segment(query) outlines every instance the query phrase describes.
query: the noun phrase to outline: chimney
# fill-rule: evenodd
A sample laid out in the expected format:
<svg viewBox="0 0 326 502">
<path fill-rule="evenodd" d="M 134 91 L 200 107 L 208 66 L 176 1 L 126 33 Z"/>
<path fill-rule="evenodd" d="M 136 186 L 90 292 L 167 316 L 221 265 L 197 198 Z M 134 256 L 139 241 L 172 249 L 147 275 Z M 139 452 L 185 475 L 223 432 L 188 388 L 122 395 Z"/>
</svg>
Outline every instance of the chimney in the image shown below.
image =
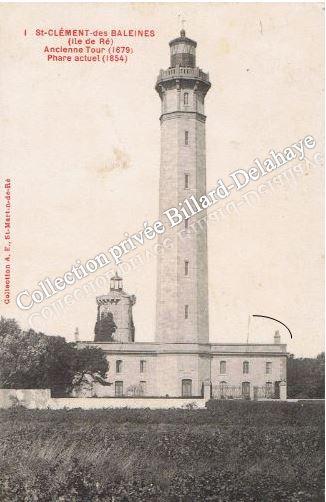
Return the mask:
<svg viewBox="0 0 326 502">
<path fill-rule="evenodd" d="M 76 343 L 77 342 L 79 341 L 79 330 L 77 326 L 74 333 L 74 337 Z"/>
<path fill-rule="evenodd" d="M 276 332 L 275 330 L 274 339 L 274 344 L 279 344 L 281 343 L 281 339 L 278 329 Z"/>
</svg>

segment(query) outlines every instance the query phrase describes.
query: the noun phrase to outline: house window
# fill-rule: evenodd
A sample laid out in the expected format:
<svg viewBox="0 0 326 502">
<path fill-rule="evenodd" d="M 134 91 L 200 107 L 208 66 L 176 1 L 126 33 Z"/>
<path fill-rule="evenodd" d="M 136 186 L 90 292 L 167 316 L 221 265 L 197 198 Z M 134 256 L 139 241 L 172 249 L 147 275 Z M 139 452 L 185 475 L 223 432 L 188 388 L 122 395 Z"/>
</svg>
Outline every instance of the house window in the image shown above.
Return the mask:
<svg viewBox="0 0 326 502">
<path fill-rule="evenodd" d="M 243 372 L 244 374 L 248 374 L 249 372 L 249 363 L 248 361 L 244 361 L 243 364 Z"/>
<path fill-rule="evenodd" d="M 189 94 L 188 93 L 184 93 L 184 105 L 188 105 L 189 98 Z"/>
<path fill-rule="evenodd" d="M 271 382 L 266 382 L 266 397 L 271 397 L 273 393 L 273 383 Z"/>
<path fill-rule="evenodd" d="M 115 384 L 115 396 L 123 396 L 123 382 L 121 381 L 116 381 Z"/>
<path fill-rule="evenodd" d="M 121 373 L 122 371 L 122 362 L 121 360 L 117 360 L 116 363 L 116 373 Z"/>
<path fill-rule="evenodd" d="M 185 174 L 184 179 L 185 183 L 184 181 L 184 188 L 187 189 L 189 188 L 189 174 Z"/>
<path fill-rule="evenodd" d="M 185 305 L 185 319 L 188 319 L 189 313 L 189 305 Z"/>
<path fill-rule="evenodd" d="M 145 360 L 141 360 L 140 363 L 140 373 L 145 373 L 146 369 L 146 362 Z"/>
<path fill-rule="evenodd" d="M 185 131 L 185 145 L 188 145 L 189 143 L 189 132 L 187 131 Z"/>
<path fill-rule="evenodd" d="M 142 396 L 146 394 L 146 381 L 140 381 L 139 388 L 140 392 L 140 396 L 141 394 Z"/>
<path fill-rule="evenodd" d="M 227 386 L 227 382 L 225 381 L 221 381 L 219 385 L 220 391 L 220 395 L 221 397 L 225 397 Z"/>
<path fill-rule="evenodd" d="M 242 382 L 242 395 L 245 399 L 249 399 L 250 397 L 250 382 Z"/>
<path fill-rule="evenodd" d="M 185 261 L 185 276 L 188 276 L 189 274 L 189 261 Z"/>
<path fill-rule="evenodd" d="M 192 380 L 190 379 L 183 379 L 182 382 L 182 397 L 191 397 L 192 395 Z"/>
<path fill-rule="evenodd" d="M 220 361 L 220 374 L 226 374 L 226 361 Z"/>
<path fill-rule="evenodd" d="M 266 374 L 271 374 L 272 372 L 272 363 L 270 362 L 266 362 Z"/>
</svg>

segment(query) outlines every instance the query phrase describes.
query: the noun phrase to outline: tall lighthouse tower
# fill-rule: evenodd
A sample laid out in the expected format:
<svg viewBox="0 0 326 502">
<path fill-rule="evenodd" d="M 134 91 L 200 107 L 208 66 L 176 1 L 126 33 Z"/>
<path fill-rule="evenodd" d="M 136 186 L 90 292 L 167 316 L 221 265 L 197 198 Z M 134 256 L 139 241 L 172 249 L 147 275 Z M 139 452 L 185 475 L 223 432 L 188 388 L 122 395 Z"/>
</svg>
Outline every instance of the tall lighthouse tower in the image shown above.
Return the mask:
<svg viewBox="0 0 326 502">
<path fill-rule="evenodd" d="M 155 88 L 161 98 L 161 157 L 159 199 L 160 214 L 172 207 L 178 208 L 184 200 L 192 195 L 198 198 L 206 193 L 205 124 L 204 102 L 206 94 L 210 87 L 209 75 L 196 66 L 196 42 L 186 37 L 185 31 L 181 29 L 180 36 L 170 42 L 170 68 L 160 71 Z M 170 245 L 158 256 L 156 341 L 162 343 L 209 343 L 208 326 L 208 288 L 207 265 L 207 231 L 205 222 L 201 220 L 206 216 L 203 210 L 199 215 L 195 215 L 172 228 L 167 224 L 165 233 L 160 237 L 161 241 L 167 238 Z"/>
</svg>

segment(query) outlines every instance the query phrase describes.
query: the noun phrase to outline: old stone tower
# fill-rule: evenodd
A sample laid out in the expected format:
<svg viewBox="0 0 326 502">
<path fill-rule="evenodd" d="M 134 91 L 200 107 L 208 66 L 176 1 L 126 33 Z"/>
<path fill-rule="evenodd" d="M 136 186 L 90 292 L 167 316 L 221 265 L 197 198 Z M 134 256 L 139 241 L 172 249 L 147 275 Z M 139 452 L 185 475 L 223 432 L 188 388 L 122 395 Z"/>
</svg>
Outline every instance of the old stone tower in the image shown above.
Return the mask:
<svg viewBox="0 0 326 502">
<path fill-rule="evenodd" d="M 119 342 L 121 343 L 134 342 L 135 331 L 132 313 L 132 308 L 136 301 L 135 295 L 128 295 L 123 289 L 122 279 L 117 273 L 111 278 L 110 285 L 110 293 L 96 297 L 97 305 L 97 319 L 94 330 L 95 334 L 94 342 Z"/>
<path fill-rule="evenodd" d="M 156 88 L 161 100 L 161 157 L 159 199 L 160 217 L 165 210 L 174 207 L 179 208 L 183 201 L 193 195 L 199 198 L 206 193 L 205 124 L 204 99 L 210 87 L 209 75 L 196 66 L 196 42 L 185 36 L 185 31 L 181 29 L 180 36 L 170 42 L 170 67 L 166 70 L 161 70 L 157 79 Z M 207 216 L 203 210 L 199 216 L 195 215 L 173 228 L 168 227 L 161 240 L 168 238 L 172 241 L 171 247 L 158 256 L 157 297 L 157 312 L 156 341 L 162 343 L 209 343 L 208 324 L 207 234 L 206 224 L 198 224 L 198 219 Z"/>
</svg>

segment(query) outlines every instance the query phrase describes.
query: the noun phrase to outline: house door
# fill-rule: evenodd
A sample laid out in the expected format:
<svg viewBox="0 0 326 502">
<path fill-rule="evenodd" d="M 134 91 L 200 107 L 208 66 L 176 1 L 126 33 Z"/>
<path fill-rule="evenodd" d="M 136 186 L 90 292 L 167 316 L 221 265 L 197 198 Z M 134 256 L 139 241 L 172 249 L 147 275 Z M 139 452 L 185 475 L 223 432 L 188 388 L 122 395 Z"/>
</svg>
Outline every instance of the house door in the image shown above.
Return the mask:
<svg viewBox="0 0 326 502">
<path fill-rule="evenodd" d="M 192 393 L 192 380 L 190 379 L 183 379 L 182 382 L 182 397 L 191 397 Z"/>
<path fill-rule="evenodd" d="M 250 382 L 242 382 L 242 397 L 246 399 L 250 399 Z"/>
<path fill-rule="evenodd" d="M 274 395 L 275 399 L 279 399 L 280 397 L 280 382 L 278 381 L 276 381 L 274 385 Z"/>
<path fill-rule="evenodd" d="M 120 397 L 123 396 L 123 382 L 121 381 L 116 381 L 115 384 L 115 395 L 116 397 Z"/>
</svg>

